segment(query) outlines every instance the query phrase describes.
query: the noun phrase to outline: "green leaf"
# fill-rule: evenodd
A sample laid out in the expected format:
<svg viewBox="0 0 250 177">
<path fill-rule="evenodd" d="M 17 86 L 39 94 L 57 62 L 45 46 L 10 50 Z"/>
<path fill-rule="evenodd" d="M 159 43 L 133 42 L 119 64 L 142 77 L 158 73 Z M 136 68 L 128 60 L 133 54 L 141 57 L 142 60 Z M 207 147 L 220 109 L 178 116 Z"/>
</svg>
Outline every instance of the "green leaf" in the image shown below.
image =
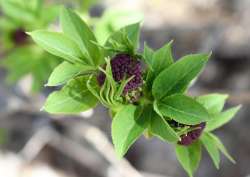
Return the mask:
<svg viewBox="0 0 250 177">
<path fill-rule="evenodd" d="M 20 1 L 20 5 L 24 5 L 22 6 L 26 8 L 26 10 L 30 10 L 33 14 L 33 15 L 38 17 L 39 16 L 41 11 L 42 11 L 44 2 L 42 1 L 44 0 L 20 0 L 22 1 L 18 0 Z"/>
<path fill-rule="evenodd" d="M 16 82 L 23 77 L 29 74 L 32 78 L 32 90 L 33 92 L 37 92 L 41 90 L 53 69 L 55 67 L 59 64 L 60 60 L 60 59 L 52 55 L 51 55 L 35 45 L 30 45 L 23 47 L 19 47 L 13 50 L 0 62 L 0 64 L 8 70 L 7 81 L 8 83 L 12 84 Z"/>
<path fill-rule="evenodd" d="M 128 35 L 128 39 L 132 42 L 134 48 L 137 49 L 139 46 L 140 30 L 140 23 L 138 23 L 140 22 L 129 25 L 125 27 L 126 34 Z"/>
<path fill-rule="evenodd" d="M 42 26 L 41 27 L 47 26 L 57 18 L 59 14 L 61 8 L 59 7 L 61 6 L 52 6 L 50 5 L 46 7 L 41 8 L 43 9 L 41 10 L 40 8 L 40 18 L 42 19 L 40 19 L 42 23 L 41 24 Z"/>
<path fill-rule="evenodd" d="M 171 95 L 176 93 L 180 93 L 184 92 L 187 87 L 192 80 L 193 79 L 194 79 L 196 75 L 198 75 L 207 61 L 210 55 L 204 54 L 198 54 L 194 55 L 188 55 L 182 58 L 181 59 L 164 70 L 155 78 L 152 89 L 153 95 L 156 99 L 160 99 L 168 95 Z"/>
<path fill-rule="evenodd" d="M 209 121 L 207 123 L 205 130 L 208 131 L 212 131 L 222 126 L 230 121 L 235 115 L 239 110 L 242 107 L 240 106 L 236 106 L 238 107 L 234 107 L 223 112 L 218 114 L 212 115 L 212 119 Z"/>
<path fill-rule="evenodd" d="M 44 2 L 44 0 L 33 0 L 29 1 L 31 0 L 26 0 L 26 2 L 30 9 L 36 13 L 39 12 L 40 9 L 42 9 Z M 39 15 L 38 13 L 37 15 Z"/>
<path fill-rule="evenodd" d="M 32 62 L 34 63 L 32 69 L 31 67 L 32 83 L 32 91 L 34 92 L 38 92 L 42 89 L 50 74 L 57 65 L 59 64 L 60 60 L 60 59 L 46 52 L 42 51 L 42 54 L 38 55 L 39 58 L 37 58 Z M 32 55 L 36 55 L 35 53 Z M 39 50 L 41 50 L 40 47 Z M 30 55 L 32 54 L 30 53 L 29 53 Z"/>
<path fill-rule="evenodd" d="M 167 68 L 174 63 L 174 62 L 171 49 L 172 47 L 172 42 L 174 41 L 171 41 L 165 45 L 161 48 L 156 51 L 155 52 L 153 56 L 153 71 L 155 75 L 157 75 L 163 70 Z"/>
<path fill-rule="evenodd" d="M 14 24 L 16 23 L 8 19 L 10 18 L 7 17 L 1 17 L 0 20 L 0 30 L 1 32 L 6 31 L 10 32 L 11 31 L 14 29 L 18 28 L 17 25 L 18 24 Z M 1 42 L 3 42 L 2 40 Z"/>
<path fill-rule="evenodd" d="M 152 89 L 152 84 L 154 79 L 158 76 L 161 71 L 167 68 L 171 65 L 173 64 L 174 60 L 173 60 L 171 48 L 172 48 L 172 41 L 170 41 L 170 42 L 161 48 L 159 49 L 154 53 L 152 49 L 151 49 L 146 45 L 145 44 L 144 53 L 144 59 L 149 67 L 150 69 L 150 70 L 147 75 L 146 82 L 147 91 Z"/>
<path fill-rule="evenodd" d="M 16 2 L 18 1 L 8 0 L 0 0 L 1 9 L 2 9 L 5 15 L 14 19 L 17 21 L 21 21 L 23 23 L 31 23 L 35 21 L 35 17 L 32 11 L 26 7 L 24 3 Z"/>
<path fill-rule="evenodd" d="M 12 84 L 16 82 L 24 76 L 30 73 L 34 65 L 34 61 L 36 61 L 36 55 L 33 55 L 33 48 L 27 47 L 22 47 L 14 49 L 12 52 L 11 52 L 1 61 L 1 65 L 8 70 L 7 81 L 8 83 Z M 34 57 L 29 57 L 32 56 Z"/>
<path fill-rule="evenodd" d="M 145 62 L 151 71 L 153 71 L 153 57 L 154 53 L 153 49 L 151 49 L 145 42 L 144 45 L 144 49 L 143 58 Z"/>
<path fill-rule="evenodd" d="M 197 99 L 197 101 L 203 105 L 208 111 L 211 114 L 215 114 L 221 112 L 224 106 L 225 102 L 228 97 L 228 95 L 224 94 L 208 94 L 210 95 L 199 96 Z"/>
<path fill-rule="evenodd" d="M 92 31 L 84 21 L 75 13 L 71 10 L 64 8 L 63 8 L 61 12 L 60 19 L 61 25 L 64 33 L 70 37 L 78 44 L 84 55 L 88 54 L 91 58 L 90 62 L 92 62 L 92 65 L 98 65 L 100 61 L 101 54 L 99 48 L 92 42 L 97 42 L 97 41 Z"/>
<path fill-rule="evenodd" d="M 105 47 L 110 48 L 114 47 L 113 51 L 114 50 L 122 50 L 123 52 L 127 52 L 132 54 L 136 51 L 139 44 L 139 33 L 140 25 L 139 23 L 135 23 L 124 27 L 112 34 L 108 39 L 105 44 Z"/>
<path fill-rule="evenodd" d="M 214 141 L 217 147 L 230 161 L 235 164 L 236 163 L 232 156 L 229 154 L 225 147 L 222 143 L 218 137 L 211 133 L 207 132 L 208 135 L 212 138 L 213 138 Z"/>
<path fill-rule="evenodd" d="M 64 62 L 62 63 L 56 67 L 50 76 L 47 84 L 45 85 L 48 86 L 56 86 L 61 85 L 65 83 L 82 72 L 85 72 L 90 70 L 93 69 L 92 67 L 85 65 L 86 66 L 82 65 L 71 64 L 67 62 Z"/>
<path fill-rule="evenodd" d="M 97 78 L 96 80 L 95 75 L 90 75 L 90 76 L 87 82 L 87 87 L 92 94 L 100 101 L 101 100 L 100 97 L 99 93 L 100 91 L 97 81 Z"/>
<path fill-rule="evenodd" d="M 75 63 L 78 62 L 83 63 L 82 56 L 82 54 L 79 48 L 76 43 L 66 36 L 64 34 L 55 32 L 50 32 L 42 30 L 39 30 L 29 33 L 35 42 L 43 48 L 43 49 L 56 56 L 61 57 L 71 63 Z"/>
<path fill-rule="evenodd" d="M 201 135 L 200 139 L 208 152 L 213 161 L 214 164 L 217 169 L 219 169 L 220 157 L 219 151 L 217 147 L 217 145 L 213 138 L 208 134 L 205 132 L 203 132 L 202 137 Z"/>
<path fill-rule="evenodd" d="M 107 9 L 102 16 L 95 24 L 95 33 L 97 38 L 100 43 L 100 44 L 104 44 L 108 37 L 114 32 L 130 24 L 133 24 L 139 21 L 142 21 L 143 19 L 143 14 L 137 11 L 127 10 L 115 9 L 111 8 L 113 9 Z"/>
<path fill-rule="evenodd" d="M 203 106 L 193 99 L 184 95 L 178 94 L 177 94 L 167 97 L 165 97 L 161 102 L 160 100 L 157 104 L 160 111 L 163 115 L 171 118 L 180 123 L 185 124 L 191 125 L 200 124 L 198 123 L 204 122 L 210 119 L 209 115 L 206 110 Z"/>
<path fill-rule="evenodd" d="M 164 141 L 171 142 L 171 143 L 176 142 L 179 140 L 179 136 L 176 133 L 170 126 L 166 120 L 162 117 L 161 117 L 153 111 L 152 111 L 150 116 L 151 118 L 150 129 L 151 133 L 159 138 Z"/>
<path fill-rule="evenodd" d="M 176 155 L 178 160 L 182 166 L 188 174 L 191 177 L 193 176 L 193 174 L 197 169 L 198 168 L 201 157 L 201 145 L 199 141 L 197 141 L 188 146 L 176 145 Z"/>
<path fill-rule="evenodd" d="M 53 93 L 49 95 L 44 106 L 44 108 L 47 112 L 57 114 L 61 113 L 68 114 L 74 114 L 82 112 L 87 110 L 95 106 L 97 102 L 96 98 L 90 93 L 86 86 L 86 83 L 88 78 L 83 76 L 71 80 L 66 86 L 64 86 L 62 90 L 53 92 Z"/>
<path fill-rule="evenodd" d="M 150 113 L 151 109 L 147 109 L 147 107 L 141 112 L 140 108 L 137 107 L 133 105 L 129 105 L 125 106 L 117 113 L 113 119 L 112 124 L 112 138 L 115 149 L 116 152 L 119 157 L 122 157 L 127 151 L 132 144 L 136 141 L 146 128 L 147 127 L 149 122 L 150 122 L 150 117 L 147 116 L 151 114 Z"/>
</svg>

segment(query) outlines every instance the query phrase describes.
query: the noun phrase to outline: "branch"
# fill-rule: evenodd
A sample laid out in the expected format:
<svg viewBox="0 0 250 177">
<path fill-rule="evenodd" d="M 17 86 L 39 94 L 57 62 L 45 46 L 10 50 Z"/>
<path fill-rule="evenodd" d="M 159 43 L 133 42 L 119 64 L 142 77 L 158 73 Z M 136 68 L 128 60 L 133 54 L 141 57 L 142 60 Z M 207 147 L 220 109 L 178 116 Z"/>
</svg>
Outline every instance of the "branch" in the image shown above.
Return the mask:
<svg viewBox="0 0 250 177">
<path fill-rule="evenodd" d="M 66 137 L 61 135 L 50 127 L 46 126 L 38 130 L 30 139 L 19 153 L 25 160 L 29 162 L 35 159 L 41 151 L 45 146 L 45 145 L 49 145 L 78 162 L 78 163 L 86 167 L 100 176 L 105 173 L 106 170 L 100 159 L 97 155 L 80 144 Z"/>
</svg>

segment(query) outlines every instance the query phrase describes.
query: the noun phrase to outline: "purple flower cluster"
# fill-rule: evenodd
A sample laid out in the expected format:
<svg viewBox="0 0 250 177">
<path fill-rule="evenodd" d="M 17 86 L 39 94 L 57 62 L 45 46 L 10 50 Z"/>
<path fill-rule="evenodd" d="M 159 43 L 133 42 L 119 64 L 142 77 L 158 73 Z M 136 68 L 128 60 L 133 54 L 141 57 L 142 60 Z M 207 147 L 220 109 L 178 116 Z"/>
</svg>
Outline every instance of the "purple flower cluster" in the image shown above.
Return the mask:
<svg viewBox="0 0 250 177">
<path fill-rule="evenodd" d="M 20 28 L 16 30 L 12 33 L 12 39 L 16 45 L 22 45 L 26 43 L 28 38 L 28 35 L 26 34 L 24 29 Z"/>
<path fill-rule="evenodd" d="M 193 128 L 198 128 L 196 129 L 191 131 L 186 134 L 181 136 L 181 140 L 177 143 L 181 145 L 187 146 L 191 144 L 199 138 L 203 131 L 206 125 L 206 123 L 204 122 L 193 126 L 191 127 Z"/>
<path fill-rule="evenodd" d="M 113 58 L 111 60 L 111 64 L 112 74 L 115 81 L 118 82 L 122 81 L 123 79 L 127 79 L 131 77 L 132 76 L 134 76 L 133 79 L 128 82 L 123 91 L 123 93 L 124 95 L 131 91 L 135 90 L 141 86 L 143 82 L 142 75 L 142 67 L 140 61 L 133 58 L 130 55 L 126 54 L 118 54 Z M 104 73 L 102 71 L 97 77 L 98 84 L 101 86 L 103 85 L 106 77 Z"/>
</svg>

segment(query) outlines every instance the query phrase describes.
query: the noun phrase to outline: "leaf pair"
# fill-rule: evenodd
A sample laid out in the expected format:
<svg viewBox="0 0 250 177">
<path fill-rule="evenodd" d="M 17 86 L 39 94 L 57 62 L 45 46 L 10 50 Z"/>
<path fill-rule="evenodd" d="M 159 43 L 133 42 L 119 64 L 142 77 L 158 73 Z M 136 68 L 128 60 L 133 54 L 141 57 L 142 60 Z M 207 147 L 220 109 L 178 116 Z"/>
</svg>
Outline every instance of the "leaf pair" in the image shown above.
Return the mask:
<svg viewBox="0 0 250 177">
<path fill-rule="evenodd" d="M 217 169 L 219 169 L 219 164 L 220 160 L 219 151 L 221 151 L 232 163 L 236 163 L 235 161 L 228 152 L 218 137 L 211 133 L 207 132 L 206 132 L 202 135 L 201 140 L 207 150 L 213 161 Z"/>
<path fill-rule="evenodd" d="M 134 24 L 138 22 L 138 21 L 142 21 L 143 17 L 143 16 L 140 12 L 128 10 L 124 10 L 118 9 L 120 10 L 111 9 L 107 9 L 102 16 L 97 22 L 95 25 L 95 29 L 94 30 L 99 43 L 102 44 L 104 44 L 111 34 L 120 29 L 130 24 Z"/>
<path fill-rule="evenodd" d="M 155 136 L 166 142 L 170 142 L 175 143 L 179 140 L 179 137 L 163 117 L 159 116 L 155 111 L 152 104 L 148 104 L 144 105 L 137 106 L 129 105 L 123 107 L 118 111 L 113 119 L 112 124 L 112 138 L 115 148 L 117 154 L 120 158 L 125 154 L 131 145 L 146 131 L 150 134 Z"/>
<path fill-rule="evenodd" d="M 164 141 L 175 143 L 179 140 L 179 136 L 167 122 L 168 118 L 173 119 L 178 122 L 183 124 L 194 125 L 208 121 L 210 117 L 206 109 L 199 103 L 195 100 L 182 94 L 187 87 L 189 83 L 201 70 L 205 64 L 209 56 L 204 54 L 196 55 L 191 55 L 184 57 L 175 63 L 173 63 L 173 59 L 171 51 L 171 42 L 155 52 L 145 45 L 144 60 L 148 64 L 150 71 L 148 71 L 148 77 L 146 83 L 152 81 L 151 86 L 153 83 L 152 92 L 155 99 L 152 104 L 147 105 L 147 110 L 143 110 L 143 113 L 147 111 L 148 129 L 149 133 L 158 137 Z M 123 155 L 128 150 L 120 148 L 124 146 L 124 142 L 119 141 L 119 137 L 112 133 L 113 141 L 115 138 L 115 146 L 117 149 L 119 155 Z M 130 139 L 136 139 L 137 137 L 130 136 L 128 131 L 126 136 Z M 119 119 L 119 111 L 116 116 L 117 118 L 115 125 L 118 125 Z M 120 134 L 117 129 L 115 133 Z M 125 129 L 120 129 L 122 133 Z M 132 127 L 130 131 L 133 131 Z M 130 146 L 131 144 L 125 146 Z"/>
<path fill-rule="evenodd" d="M 40 30 L 29 33 L 36 43 L 52 54 L 67 60 L 55 68 L 50 77 L 47 86 L 56 86 L 64 84 L 67 84 L 65 87 L 68 88 L 68 82 L 76 77 L 84 75 L 92 75 L 97 73 L 98 66 L 104 61 L 102 51 L 98 45 L 96 45 L 97 41 L 91 29 L 83 22 L 79 16 L 72 11 L 67 9 L 62 9 L 60 17 L 60 22 L 63 32 L 63 33 Z M 89 90 L 88 94 L 97 97 L 105 106 L 117 105 L 123 90 L 126 84 L 131 78 L 125 80 L 119 85 L 113 80 L 111 68 L 107 67 L 109 70 L 104 71 L 106 75 L 106 79 L 103 87 L 98 91 L 96 91 L 96 83 L 93 85 L 89 83 L 87 87 Z M 133 51 L 134 47 L 138 45 L 139 35 L 139 24 L 135 24 L 123 28 L 118 32 L 111 36 L 110 35 L 109 42 L 113 39 L 121 39 L 121 41 L 118 40 L 119 45 L 124 45 L 124 36 Z M 57 104 L 62 98 L 67 99 L 61 107 L 67 106 L 68 101 L 72 99 L 69 95 L 64 93 L 64 89 L 58 92 L 47 99 L 45 106 L 45 110 L 51 113 L 58 113 L 62 110 L 57 106 L 53 105 L 53 102 Z M 70 109 L 64 109 L 63 113 L 75 113 Z M 80 104 L 88 104 L 88 100 L 86 99 L 82 99 Z M 85 111 L 85 108 L 81 109 Z"/>
<path fill-rule="evenodd" d="M 169 117 L 180 123 L 191 125 L 197 124 L 209 120 L 209 115 L 204 107 L 199 103 L 195 100 L 189 97 L 182 95 L 186 90 L 191 81 L 200 73 L 207 61 L 210 55 L 204 54 L 188 55 L 183 57 L 174 63 L 171 49 L 172 47 L 172 41 L 171 41 L 155 52 L 151 49 L 145 44 L 144 53 L 144 59 L 149 67 L 149 69 L 146 80 L 146 84 L 147 90 L 151 91 L 156 103 L 160 113 L 165 117 Z"/>
<path fill-rule="evenodd" d="M 180 163 L 190 177 L 192 177 L 194 172 L 197 170 L 201 157 L 201 145 L 203 144 L 206 149 L 211 157 L 214 163 L 216 168 L 219 169 L 220 157 L 220 151 L 233 163 L 235 163 L 235 161 L 230 155 L 222 143 L 217 136 L 213 135 L 213 134 L 208 132 L 204 132 L 199 140 L 186 147 L 187 146 L 176 145 L 176 152 L 177 158 Z"/>
<path fill-rule="evenodd" d="M 222 143 L 221 142 L 218 137 L 217 137 L 211 133 L 210 132 L 222 126 L 230 121 L 235 115 L 239 110 L 241 106 L 237 106 L 229 109 L 225 111 L 221 112 L 224 106 L 225 102 L 228 97 L 227 95 L 221 94 L 208 94 L 210 95 L 201 96 L 197 98 L 197 101 L 201 103 L 207 109 L 209 113 L 212 118 L 207 123 L 205 130 L 206 132 L 202 135 L 201 140 L 207 150 L 213 161 L 217 169 L 218 167 L 219 169 L 219 164 L 220 160 L 219 151 L 221 151 L 231 162 L 236 163 L 233 159 L 229 154 Z"/>
<path fill-rule="evenodd" d="M 230 155 L 218 137 L 211 133 L 210 131 L 214 130 L 229 122 L 237 112 L 240 108 L 240 106 L 234 107 L 222 112 L 225 102 L 229 95 L 219 94 L 210 94 L 208 95 L 200 96 L 195 99 L 206 108 L 211 118 L 211 119 L 206 122 L 206 126 L 204 131 L 199 141 L 196 142 L 187 147 L 185 147 L 178 145 L 176 147 L 176 151 L 177 157 L 179 161 L 189 176 L 192 176 L 196 169 L 199 160 L 197 151 L 200 155 L 200 145 L 202 144 L 208 152 L 214 164 L 217 169 L 219 168 L 220 158 L 220 151 L 233 163 L 235 163 L 234 159 Z M 195 149 L 196 153 L 191 153 L 190 149 Z M 199 144 L 199 146 L 196 145 Z"/>
<path fill-rule="evenodd" d="M 176 145 L 176 155 L 178 160 L 182 166 L 188 174 L 190 177 L 194 177 L 193 176 L 194 171 L 196 171 L 199 165 L 201 158 L 201 145 L 200 141 L 197 141 L 188 146 Z"/>
<path fill-rule="evenodd" d="M 86 84 L 88 79 L 87 75 L 93 74 L 97 70 L 97 66 L 102 59 L 101 50 L 97 46 L 92 43 L 92 41 L 96 41 L 95 37 L 91 30 L 81 19 L 81 18 L 72 11 L 68 9 L 62 9 L 60 17 L 60 21 L 63 33 L 40 30 L 29 33 L 35 42 L 48 52 L 56 56 L 63 58 L 65 61 L 55 68 L 50 77 L 47 84 L 49 86 L 56 86 L 66 84 L 61 90 L 53 93 L 49 96 L 45 104 L 44 108 L 47 112 L 54 113 L 60 113 L 73 114 L 82 112 L 95 106 L 97 102 L 97 100 L 88 89 Z"/>
<path fill-rule="evenodd" d="M 189 55 L 185 56 L 175 63 L 168 67 L 159 74 L 155 79 L 153 83 L 152 90 L 153 95 L 155 99 L 159 100 L 167 96 L 168 96 L 179 93 L 183 93 L 187 88 L 190 82 L 200 73 L 207 61 L 210 56 L 211 55 L 203 54 L 197 54 L 195 55 Z"/>
<path fill-rule="evenodd" d="M 44 31 L 45 30 L 40 30 L 29 33 L 35 42 L 47 51 L 52 54 L 62 58 L 66 60 L 67 62 L 72 63 L 78 63 L 78 64 L 91 66 L 93 67 L 99 63 L 102 57 L 100 49 L 95 45 L 91 41 L 97 42 L 96 41 L 95 37 L 90 28 L 81 20 L 79 16 L 72 11 L 67 9 L 62 9 L 60 17 L 60 22 L 62 27 L 63 33 Z"/>
<path fill-rule="evenodd" d="M 136 23 L 124 27 L 110 35 L 105 44 L 104 47 L 105 48 L 108 50 L 107 54 L 108 56 L 112 55 L 113 52 L 119 52 L 129 54 L 133 56 L 134 55 L 136 55 L 136 52 L 139 46 L 140 28 L 140 23 Z"/>
<path fill-rule="evenodd" d="M 174 60 L 172 54 L 172 42 L 174 41 L 171 41 L 156 51 L 154 52 L 150 47 L 149 48 L 145 42 L 144 47 L 144 49 L 143 58 L 149 69 L 148 74 L 147 72 L 146 85 L 147 89 L 150 90 L 152 89 L 152 85 L 153 81 L 160 72 L 167 68 L 174 63 Z"/>
<path fill-rule="evenodd" d="M 132 105 L 128 105 L 126 106 L 125 106 L 117 113 L 113 119 L 112 124 L 112 137 L 113 143 L 115 147 L 116 152 L 119 157 L 121 157 L 126 153 L 128 149 L 140 136 L 144 131 L 148 125 L 149 121 L 148 113 L 151 109 L 144 108 L 144 110 L 141 110 L 141 107 L 139 107 Z"/>
<path fill-rule="evenodd" d="M 160 72 L 154 80 L 152 87 L 152 93 L 155 99 L 155 101 L 160 112 L 163 116 L 168 117 L 175 120 L 175 121 L 183 124 L 192 125 L 198 124 L 202 122 L 206 122 L 210 117 L 206 109 L 202 105 L 192 98 L 187 96 L 183 95 L 183 93 L 187 88 L 189 84 L 201 71 L 210 56 L 205 54 L 189 55 L 184 57 L 175 63 L 172 63 L 172 55 L 170 51 L 171 47 L 171 43 L 165 46 L 165 51 L 169 51 L 164 55 L 168 58 L 168 62 L 165 62 L 166 70 L 160 67 L 164 64 L 155 65 L 158 67 L 153 67 L 153 69 Z M 161 50 L 158 52 L 162 54 Z"/>
<path fill-rule="evenodd" d="M 101 53 L 100 49 L 92 42 L 97 42 L 95 36 L 92 31 L 84 21 L 77 15 L 72 11 L 67 9 L 63 8 L 60 17 L 60 22 L 63 33 L 72 39 L 77 43 L 83 54 L 88 60 L 92 65 L 97 65 L 100 63 L 101 57 Z"/>
<path fill-rule="evenodd" d="M 228 95 L 222 94 L 208 94 L 210 95 L 199 96 L 196 100 L 204 106 L 207 110 L 211 117 L 211 120 L 207 122 L 206 129 L 204 130 L 208 131 L 212 131 L 222 126 L 230 121 L 235 115 L 239 110 L 241 107 L 241 105 L 231 108 L 225 111 L 222 111 L 226 100 L 228 97 Z"/>
<path fill-rule="evenodd" d="M 178 160 L 182 166 L 188 174 L 191 177 L 193 176 L 193 174 L 197 169 L 198 168 L 202 153 L 201 152 L 202 147 L 201 145 L 203 144 L 207 150 L 213 161 L 217 169 L 219 169 L 220 157 L 220 150 L 232 163 L 236 163 L 235 162 L 219 139 L 219 138 L 212 134 L 213 133 L 204 132 L 201 138 L 197 141 L 188 146 L 176 145 L 176 155 Z"/>
</svg>

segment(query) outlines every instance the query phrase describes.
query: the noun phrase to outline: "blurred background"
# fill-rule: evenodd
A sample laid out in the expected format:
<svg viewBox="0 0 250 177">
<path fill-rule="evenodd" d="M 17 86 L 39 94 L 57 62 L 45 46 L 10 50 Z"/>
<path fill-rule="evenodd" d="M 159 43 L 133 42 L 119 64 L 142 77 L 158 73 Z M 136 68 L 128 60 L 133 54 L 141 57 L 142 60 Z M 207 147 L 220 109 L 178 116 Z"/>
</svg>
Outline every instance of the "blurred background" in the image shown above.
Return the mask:
<svg viewBox="0 0 250 177">
<path fill-rule="evenodd" d="M 184 54 L 213 51 L 213 55 L 201 76 L 190 90 L 190 95 L 199 95 L 214 92 L 231 94 L 226 107 L 242 104 L 242 109 L 230 123 L 215 132 L 221 139 L 237 162 L 234 166 L 222 156 L 220 171 L 216 169 L 205 151 L 199 168 L 195 176 L 200 177 L 250 177 L 250 140 L 249 136 L 250 118 L 250 0 L 122 0 L 77 0 L 50 0 L 46 1 L 36 0 L 2 0 L 0 6 L 0 137 L 0 177 L 124 177 L 139 177 L 138 170 L 144 177 L 182 177 L 186 175 L 176 159 L 173 147 L 156 139 L 147 140 L 143 137 L 136 142 L 126 156 L 127 161 L 116 159 L 110 141 L 110 120 L 106 109 L 100 106 L 79 116 L 52 116 L 40 111 L 47 95 L 56 88 L 49 88 L 43 87 L 52 69 L 61 62 L 58 58 L 51 56 L 35 45 L 24 32 L 39 29 L 59 29 L 58 22 L 58 10 L 62 5 L 74 8 L 93 27 L 99 41 L 103 42 L 111 32 L 125 25 L 144 19 L 141 37 L 141 47 L 145 40 L 151 48 L 157 49 L 173 38 L 173 51 L 176 60 Z"/>
</svg>

